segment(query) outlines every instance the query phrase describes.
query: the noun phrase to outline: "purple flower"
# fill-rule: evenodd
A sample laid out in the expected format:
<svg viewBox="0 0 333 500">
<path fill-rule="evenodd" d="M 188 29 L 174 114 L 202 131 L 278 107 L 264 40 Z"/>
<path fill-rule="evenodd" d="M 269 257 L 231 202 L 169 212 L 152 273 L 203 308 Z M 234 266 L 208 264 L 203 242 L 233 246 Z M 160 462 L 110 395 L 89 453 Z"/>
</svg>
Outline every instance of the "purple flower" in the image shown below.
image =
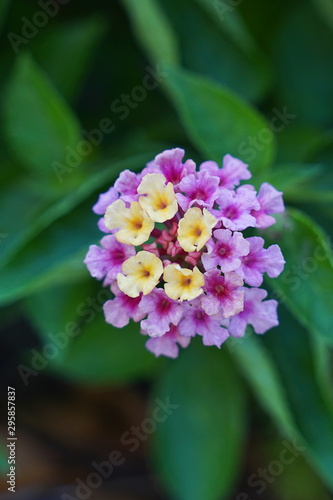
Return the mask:
<svg viewBox="0 0 333 500">
<path fill-rule="evenodd" d="M 191 174 L 184 177 L 178 185 L 178 190 L 181 192 L 176 194 L 177 199 L 179 204 L 184 211 L 188 210 L 191 206 L 195 204 L 201 207 L 213 207 L 215 201 L 218 197 L 220 192 L 219 185 L 219 178 L 210 175 L 207 171 L 204 170 L 195 174 Z"/>
<path fill-rule="evenodd" d="M 159 337 L 150 338 L 145 344 L 147 349 L 151 352 L 157 357 L 163 355 L 172 358 L 177 358 L 179 351 L 178 343 L 181 347 L 186 348 L 190 342 L 190 338 L 180 335 L 178 327 L 171 325 L 170 330 L 163 335 Z M 141 333 L 146 334 L 143 330 Z"/>
<path fill-rule="evenodd" d="M 220 180 L 219 183 L 220 187 L 233 190 L 235 186 L 238 186 L 241 180 L 247 180 L 251 178 L 251 174 L 249 170 L 247 165 L 240 160 L 228 154 L 223 157 L 223 165 L 222 170 L 215 161 L 209 161 L 203 162 L 200 166 L 200 171 L 207 171 L 210 175 L 214 176 L 218 176 Z"/>
<path fill-rule="evenodd" d="M 122 200 L 130 204 L 133 201 L 137 201 L 138 198 L 137 189 L 142 179 L 142 174 L 136 174 L 130 170 L 126 170 L 121 173 L 114 186 L 119 193 Z"/>
<path fill-rule="evenodd" d="M 251 213 L 256 219 L 256 227 L 264 229 L 276 223 L 275 218 L 268 214 L 273 214 L 282 213 L 285 209 L 282 197 L 283 193 L 278 191 L 272 186 L 268 183 L 263 183 L 260 188 L 257 198 L 260 205 L 260 209 L 252 211 Z"/>
<path fill-rule="evenodd" d="M 133 246 L 123 244 L 117 241 L 116 237 L 113 235 L 103 236 L 101 242 L 102 248 L 96 245 L 91 245 L 84 261 L 91 275 L 92 276 L 99 280 L 105 278 L 103 285 L 108 285 L 117 278 L 117 275 L 121 270 L 123 262 L 136 253 Z"/>
<path fill-rule="evenodd" d="M 234 192 L 227 189 L 222 189 L 219 196 L 216 201 L 219 205 L 219 210 L 211 210 L 211 212 L 217 219 L 221 221 L 225 227 L 234 231 L 244 230 L 248 227 L 254 227 L 256 224 L 255 216 L 251 215 L 251 211 L 261 208 L 256 198 L 256 192 L 246 186 L 241 186 Z"/>
<path fill-rule="evenodd" d="M 236 270 L 241 264 L 241 257 L 248 254 L 250 247 L 249 243 L 240 232 L 236 232 L 232 233 L 229 229 L 219 229 L 214 231 L 213 236 L 216 240 L 215 243 L 212 238 L 206 243 L 207 251 L 209 252 L 202 254 L 202 262 L 206 271 L 216 269 L 219 265 L 222 272 L 225 273 Z"/>
<path fill-rule="evenodd" d="M 227 273 L 223 276 L 221 275 L 219 270 L 212 270 L 204 273 L 205 283 L 203 290 L 207 293 L 201 297 L 203 310 L 209 315 L 214 315 L 221 311 L 226 319 L 237 314 L 243 310 L 244 293 L 242 289 L 243 281 L 236 272 Z"/>
<path fill-rule="evenodd" d="M 242 258 L 242 263 L 239 269 L 237 269 L 237 273 L 241 276 L 248 285 L 257 287 L 261 285 L 263 281 L 263 273 L 267 271 L 268 277 L 275 278 L 280 275 L 284 268 L 285 261 L 279 246 L 275 244 L 266 249 L 263 248 L 265 242 L 263 238 L 259 237 L 250 237 L 245 240 L 250 244 L 250 250 L 248 254 Z"/>
<path fill-rule="evenodd" d="M 192 337 L 199 333 L 203 338 L 203 344 L 208 346 L 215 345 L 220 348 L 222 344 L 229 336 L 227 328 L 222 327 L 227 325 L 228 321 L 223 316 L 221 311 L 214 315 L 209 315 L 203 310 L 200 298 L 199 298 L 189 303 L 185 304 L 183 318 L 178 327 L 181 334 L 185 337 Z"/>
<path fill-rule="evenodd" d="M 138 322 L 145 316 L 139 309 L 139 305 L 141 300 L 141 296 L 134 298 L 132 298 L 120 291 L 120 289 L 115 281 L 111 286 L 111 290 L 114 294 L 115 298 L 104 303 L 103 308 L 106 322 L 118 328 L 121 328 L 127 325 L 132 318 L 134 322 Z"/>
<path fill-rule="evenodd" d="M 170 330 L 170 324 L 177 325 L 182 318 L 183 310 L 183 305 L 169 298 L 166 294 L 163 289 L 155 289 L 149 294 L 143 297 L 140 304 L 140 310 L 144 316 L 148 314 L 148 318 L 141 322 L 141 327 L 146 333 L 152 337 L 158 337 L 163 335 Z"/>
<path fill-rule="evenodd" d="M 94 213 L 98 214 L 99 215 L 104 215 L 108 206 L 119 198 L 119 195 L 117 191 L 114 187 L 110 187 L 105 193 L 100 194 L 98 200 L 92 209 Z"/>
<path fill-rule="evenodd" d="M 244 308 L 242 312 L 230 319 L 229 328 L 229 333 L 235 337 L 243 337 L 248 323 L 251 324 L 257 334 L 262 334 L 271 328 L 276 326 L 279 324 L 277 316 L 277 301 L 272 299 L 263 302 L 267 295 L 267 291 L 259 288 L 244 288 Z"/>
<path fill-rule="evenodd" d="M 185 154 L 185 150 L 178 148 L 173 149 L 164 151 L 164 152 L 156 156 L 154 161 L 149 163 L 149 168 L 158 167 L 159 171 L 163 174 L 166 179 L 166 183 L 171 182 L 175 185 L 179 185 L 178 184 L 184 176 L 195 173 L 196 169 L 196 166 L 192 159 L 186 160 L 183 165 L 182 160 Z"/>
</svg>

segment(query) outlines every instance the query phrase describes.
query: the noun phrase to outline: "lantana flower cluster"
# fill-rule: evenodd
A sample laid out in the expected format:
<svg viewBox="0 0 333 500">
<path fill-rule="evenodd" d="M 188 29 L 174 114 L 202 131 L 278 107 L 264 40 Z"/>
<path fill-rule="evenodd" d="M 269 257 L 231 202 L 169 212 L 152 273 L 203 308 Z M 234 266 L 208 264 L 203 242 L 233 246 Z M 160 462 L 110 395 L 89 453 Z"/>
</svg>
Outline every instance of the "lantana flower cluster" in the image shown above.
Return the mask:
<svg viewBox="0 0 333 500">
<path fill-rule="evenodd" d="M 279 246 L 275 244 L 265 248 L 264 238 L 257 236 L 244 237 L 243 231 L 249 228 L 265 229 L 276 222 L 272 214 L 283 212 L 284 206 L 281 193 L 268 183 L 262 183 L 258 193 L 251 184 L 239 184 L 250 179 L 251 174 L 246 164 L 230 155 L 224 156 L 222 168 L 213 161 L 206 161 L 197 168 L 191 159 L 183 161 L 185 152 L 180 147 L 160 153 L 139 174 L 126 170 L 121 173 L 114 186 L 100 196 L 92 211 L 101 216 L 98 223 L 100 230 L 107 234 L 101 239 L 101 246 L 91 245 L 84 261 L 93 277 L 103 281 L 103 285 L 111 288 L 114 298 L 104 304 L 105 321 L 120 329 L 132 321 L 141 322 L 141 334 L 149 336 L 145 346 L 157 356 L 164 355 L 173 358 L 178 356 L 180 346 L 184 348 L 189 345 L 191 337 L 202 336 L 203 345 L 220 347 L 229 336 L 242 337 L 249 323 L 257 334 L 262 334 L 278 324 L 276 300 L 266 300 L 267 291 L 261 288 L 264 272 L 273 279 L 283 271 L 285 262 Z"/>
</svg>

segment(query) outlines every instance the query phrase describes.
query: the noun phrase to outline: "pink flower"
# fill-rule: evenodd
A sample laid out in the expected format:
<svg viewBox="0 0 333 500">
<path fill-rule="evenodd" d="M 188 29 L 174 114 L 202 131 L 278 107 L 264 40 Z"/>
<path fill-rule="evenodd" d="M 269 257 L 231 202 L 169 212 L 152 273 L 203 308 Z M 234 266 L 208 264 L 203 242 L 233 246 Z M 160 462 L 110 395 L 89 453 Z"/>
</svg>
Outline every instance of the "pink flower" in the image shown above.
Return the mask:
<svg viewBox="0 0 333 500">
<path fill-rule="evenodd" d="M 251 213 L 256 219 L 256 227 L 264 229 L 276 223 L 276 219 L 269 214 L 276 214 L 284 212 L 284 205 L 282 197 L 283 193 L 278 191 L 272 186 L 268 183 L 263 183 L 260 188 L 257 198 L 261 208 L 252 211 Z"/>
<path fill-rule="evenodd" d="M 211 212 L 218 220 L 222 221 L 224 227 L 232 230 L 233 231 L 238 231 L 246 229 L 248 227 L 254 227 L 256 224 L 256 218 L 251 214 L 252 210 L 259 209 L 260 207 L 259 203 L 256 198 L 256 192 L 245 186 L 241 186 L 234 192 L 227 189 L 221 189 L 221 192 L 219 196 L 216 200 L 219 206 L 219 210 L 211 210 Z"/>
<path fill-rule="evenodd" d="M 236 270 L 241 264 L 241 257 L 248 254 L 250 247 L 248 242 L 239 231 L 233 233 L 228 229 L 218 229 L 213 232 L 213 237 L 208 241 L 206 245 L 208 252 L 202 254 L 202 262 L 206 271 L 216 269 L 219 265 L 222 272 L 225 273 Z"/>
<path fill-rule="evenodd" d="M 129 170 L 124 170 L 120 175 L 114 185 L 116 189 L 120 194 L 120 198 L 124 201 L 130 203 L 133 201 L 137 201 L 138 198 L 137 189 L 142 179 L 142 175 L 134 173 Z"/>
<path fill-rule="evenodd" d="M 248 323 L 251 324 L 257 334 L 263 334 L 268 330 L 279 324 L 277 316 L 277 301 L 272 299 L 263 302 L 267 295 L 267 291 L 259 288 L 244 288 L 244 310 L 229 320 L 229 334 L 235 337 L 243 337 Z"/>
<path fill-rule="evenodd" d="M 200 171 L 207 171 L 210 175 L 220 177 L 219 186 L 224 188 L 233 190 L 235 186 L 238 186 L 241 180 L 247 180 L 251 178 L 251 174 L 249 170 L 247 165 L 240 160 L 231 156 L 232 155 L 226 154 L 223 159 L 223 167 L 219 168 L 218 164 L 213 161 L 209 161 L 203 162 L 200 166 Z"/>
<path fill-rule="evenodd" d="M 178 148 L 174 148 L 176 149 L 167 150 L 160 154 L 156 156 L 154 161 L 149 163 L 149 168 L 158 167 L 156 171 L 160 171 L 166 179 L 166 183 L 171 182 L 176 186 L 181 180 L 185 176 L 196 172 L 196 164 L 191 160 L 186 160 L 183 165 L 182 160 L 185 154 L 185 150 Z"/>
<path fill-rule="evenodd" d="M 98 214 L 99 215 L 104 215 L 108 206 L 119 198 L 119 196 L 118 192 L 114 187 L 110 187 L 105 193 L 100 194 L 98 200 L 92 209 L 94 213 Z"/>
<path fill-rule="evenodd" d="M 188 346 L 190 342 L 190 338 L 180 335 L 179 330 L 177 326 L 171 325 L 170 330 L 163 335 L 159 337 L 149 338 L 145 344 L 147 349 L 151 352 L 157 357 L 163 355 L 172 358 L 177 358 L 179 353 L 179 349 L 178 345 L 184 348 Z M 143 335 L 147 332 L 142 331 Z"/>
<path fill-rule="evenodd" d="M 149 294 L 143 297 L 140 304 L 139 310 L 145 317 L 148 313 L 148 318 L 141 322 L 141 327 L 146 333 L 152 337 L 157 337 L 163 335 L 170 330 L 170 324 L 177 326 L 182 317 L 183 313 L 183 305 L 169 298 L 166 294 L 163 289 L 155 289 Z"/>
<path fill-rule="evenodd" d="M 214 315 L 221 311 L 226 319 L 237 314 L 243 310 L 244 293 L 242 289 L 243 281 L 236 272 L 227 273 L 223 276 L 221 275 L 219 270 L 212 270 L 204 273 L 205 283 L 203 289 L 206 294 L 202 298 L 202 306 L 205 312 L 210 315 Z"/>
<path fill-rule="evenodd" d="M 101 242 L 102 248 L 96 245 L 91 245 L 84 261 L 91 275 L 92 276 L 99 280 L 105 278 L 104 282 L 104 286 L 111 284 L 112 280 L 116 279 L 118 272 L 120 273 L 123 262 L 135 254 L 135 250 L 133 246 L 123 244 L 117 241 L 116 237 L 113 235 L 103 236 Z"/>
<path fill-rule="evenodd" d="M 106 322 L 118 328 L 121 328 L 127 325 L 131 319 L 136 322 L 140 321 L 145 316 L 139 309 L 139 305 L 141 300 L 141 296 L 134 298 L 132 298 L 120 291 L 118 284 L 114 282 L 111 286 L 111 290 L 115 295 L 114 299 L 106 301 L 103 307 Z"/>
<path fill-rule="evenodd" d="M 259 237 L 250 237 L 245 240 L 250 244 L 250 250 L 248 254 L 242 258 L 242 263 L 239 269 L 237 269 L 237 273 L 241 276 L 248 285 L 257 287 L 261 285 L 263 281 L 263 273 L 267 271 L 268 277 L 275 278 L 280 275 L 284 268 L 285 262 L 281 251 L 278 245 L 272 245 L 266 249 L 263 248 L 264 242 L 263 238 Z"/>
<path fill-rule="evenodd" d="M 229 336 L 228 331 L 224 326 L 228 324 L 221 311 L 214 315 L 209 315 L 203 310 L 200 297 L 189 303 L 185 304 L 183 318 L 179 325 L 179 332 L 185 337 L 192 337 L 199 333 L 203 338 L 203 344 L 209 346 L 214 345 L 220 348 L 222 344 Z"/>
<path fill-rule="evenodd" d="M 219 195 L 220 191 L 219 187 L 219 178 L 211 175 L 206 171 L 204 170 L 195 174 L 188 175 L 182 179 L 178 186 L 179 193 L 176 194 L 178 202 L 184 211 L 188 210 L 193 205 L 198 205 L 201 207 L 213 207 L 215 201 Z"/>
</svg>

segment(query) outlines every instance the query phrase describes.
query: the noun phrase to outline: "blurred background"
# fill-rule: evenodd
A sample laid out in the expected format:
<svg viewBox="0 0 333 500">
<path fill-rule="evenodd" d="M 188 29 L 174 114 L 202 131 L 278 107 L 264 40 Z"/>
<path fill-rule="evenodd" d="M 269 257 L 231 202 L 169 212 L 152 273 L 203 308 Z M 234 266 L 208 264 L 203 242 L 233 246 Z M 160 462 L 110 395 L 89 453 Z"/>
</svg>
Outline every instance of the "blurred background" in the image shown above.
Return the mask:
<svg viewBox="0 0 333 500">
<path fill-rule="evenodd" d="M 16 388 L 16 497 L 20 499 L 209 500 L 325 500 L 333 497 L 333 397 L 332 389 L 333 295 L 332 233 L 333 223 L 333 3 L 329 0 L 264 1 L 260 0 L 38 0 L 0 0 L 1 53 L 0 58 L 0 169 L 0 364 L 1 402 L 0 482 L 1 498 L 11 498 L 8 491 L 7 386 Z M 124 169 L 139 171 L 161 150 L 181 146 L 197 162 L 210 159 L 220 162 L 227 152 L 249 163 L 256 188 L 265 180 L 284 192 L 288 212 L 268 233 L 268 241 L 279 242 L 287 262 L 283 275 L 264 284 L 279 301 L 280 325 L 258 339 L 249 329 L 245 340 L 229 340 L 220 349 L 203 347 L 196 341 L 175 360 L 156 358 L 144 348 L 145 340 L 134 323 L 119 331 L 104 322 L 102 305 L 112 294 L 92 279 L 82 262 L 90 244 L 98 242 L 101 236 L 91 207 Z"/>
</svg>

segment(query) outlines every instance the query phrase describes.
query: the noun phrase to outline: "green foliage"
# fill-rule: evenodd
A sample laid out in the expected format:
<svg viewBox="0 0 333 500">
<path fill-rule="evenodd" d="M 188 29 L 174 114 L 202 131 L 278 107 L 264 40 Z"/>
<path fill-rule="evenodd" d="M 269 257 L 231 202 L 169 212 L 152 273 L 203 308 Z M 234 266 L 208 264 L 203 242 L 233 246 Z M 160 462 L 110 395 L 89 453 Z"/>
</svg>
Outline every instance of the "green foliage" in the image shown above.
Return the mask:
<svg viewBox="0 0 333 500">
<path fill-rule="evenodd" d="M 332 308 L 333 286 L 332 232 L 333 222 L 333 131 L 332 82 L 333 12 L 330 0 L 313 0 L 295 5 L 285 0 L 276 3 L 253 0 L 236 5 L 218 0 L 122 0 L 118 2 L 84 3 L 80 12 L 70 3 L 18 47 L 17 55 L 6 33 L 23 35 L 22 15 L 32 21 L 36 7 L 22 0 L 0 2 L 0 25 L 4 43 L 0 63 L 0 85 L 3 97 L 0 108 L 1 137 L 0 234 L 0 300 L 2 324 L 8 324 L 23 315 L 40 337 L 39 353 L 58 334 L 66 344 L 58 349 L 57 356 L 47 364 L 47 372 L 75 383 L 101 385 L 148 380 L 153 386 L 151 400 L 167 398 L 179 406 L 151 437 L 151 463 L 173 500 L 216 500 L 227 498 L 239 475 L 246 430 L 245 388 L 239 381 L 240 372 L 260 406 L 250 413 L 254 427 L 262 425 L 261 409 L 270 417 L 281 436 L 291 442 L 295 439 L 305 446 L 304 456 L 323 484 L 309 481 L 312 498 L 322 498 L 323 485 L 333 491 L 333 395 L 332 372 L 333 314 Z M 226 152 L 248 162 L 257 190 L 262 182 L 269 182 L 283 192 L 287 210 L 265 234 L 268 244 L 279 243 L 287 263 L 283 275 L 267 282 L 279 306 L 280 326 L 260 338 L 231 339 L 219 350 L 202 346 L 195 341 L 175 360 L 158 360 L 144 348 L 146 339 L 132 322 L 121 331 L 104 322 L 102 304 L 112 293 L 93 280 L 82 262 L 89 246 L 102 237 L 96 226 L 98 217 L 90 211 L 100 192 L 106 191 L 123 169 L 139 171 L 162 150 L 182 146 L 195 161 L 215 160 L 220 164 Z M 151 72 L 163 75 L 142 100 L 134 100 L 133 94 Z M 100 122 L 107 117 L 115 126 L 113 134 L 101 134 Z M 296 116 L 273 127 L 274 119 L 286 112 Z M 22 360 L 29 364 L 31 352 L 17 347 Z M 95 132 L 97 143 L 82 135 L 82 130 Z M 91 152 L 79 154 L 82 139 Z M 71 336 L 66 330 L 74 322 L 77 332 Z M 307 472 L 300 466 L 299 478 Z"/>
<path fill-rule="evenodd" d="M 279 277 L 269 282 L 276 292 L 276 296 L 282 302 L 286 302 L 286 306 L 295 314 L 300 323 L 324 339 L 331 345 L 333 344 L 333 318 L 331 301 L 333 290 L 333 258 L 329 240 L 315 222 L 304 214 L 295 210 L 289 210 L 288 216 L 280 218 L 280 223 L 278 227 L 273 226 L 270 232 L 274 241 L 279 243 L 286 261 L 285 271 Z"/>
<path fill-rule="evenodd" d="M 152 436 L 153 442 L 152 464 L 161 476 L 173 498 L 183 500 L 198 500 L 203 498 L 210 500 L 225 498 L 234 482 L 239 468 L 241 447 L 244 439 L 245 425 L 245 417 L 244 396 L 236 372 L 224 353 L 215 351 L 203 351 L 201 343 L 193 343 L 180 357 L 167 367 L 164 375 L 157 381 L 153 395 L 152 406 L 156 396 L 163 401 L 168 397 L 171 403 L 178 406 L 163 424 L 158 427 L 156 433 Z"/>
<path fill-rule="evenodd" d="M 133 27 L 140 41 L 142 46 L 154 63 L 164 62 L 163 63 L 177 64 L 179 58 L 176 37 L 168 21 L 163 12 L 159 7 L 156 1 L 152 0 L 143 0 L 139 3 L 134 0 L 122 0 L 123 3 L 127 10 L 133 25 Z"/>
<path fill-rule="evenodd" d="M 268 125 L 263 118 L 229 91 L 218 85 L 194 74 L 180 70 L 170 68 L 167 85 L 184 126 L 190 138 L 202 154 L 221 163 L 221 157 L 227 152 L 248 162 L 251 158 L 251 170 L 256 173 L 268 167 L 274 158 L 274 138 L 272 133 L 270 142 L 261 144 L 259 150 L 249 144 L 250 136 L 259 137 L 262 129 L 268 129 Z"/>
<path fill-rule="evenodd" d="M 72 113 L 63 99 L 52 85 L 45 77 L 28 54 L 23 54 L 18 56 L 13 73 L 8 84 L 4 100 L 4 131 L 10 147 L 14 155 L 24 167 L 47 178 L 55 178 L 53 166 L 54 162 L 64 163 L 67 152 L 66 148 L 76 149 L 81 138 L 79 122 Z"/>
<path fill-rule="evenodd" d="M 80 90 L 84 83 L 94 62 L 94 57 L 97 49 L 106 33 L 107 27 L 107 21 L 98 15 L 90 18 L 80 20 L 59 26 L 51 31 L 46 33 L 42 41 L 37 43 L 34 53 L 41 66 L 50 77 L 65 98 L 69 100 L 77 98 Z"/>
<path fill-rule="evenodd" d="M 290 406 L 296 423 L 306 443 L 306 453 L 318 471 L 329 487 L 333 489 L 333 461 L 331 452 L 333 445 L 333 414 L 332 409 L 323 396 L 317 382 L 315 374 L 316 368 L 311 353 L 310 342 L 305 329 L 281 306 L 279 310 L 280 325 L 276 331 L 272 331 L 265 339 L 270 348 L 272 356 L 278 364 Z"/>
</svg>

